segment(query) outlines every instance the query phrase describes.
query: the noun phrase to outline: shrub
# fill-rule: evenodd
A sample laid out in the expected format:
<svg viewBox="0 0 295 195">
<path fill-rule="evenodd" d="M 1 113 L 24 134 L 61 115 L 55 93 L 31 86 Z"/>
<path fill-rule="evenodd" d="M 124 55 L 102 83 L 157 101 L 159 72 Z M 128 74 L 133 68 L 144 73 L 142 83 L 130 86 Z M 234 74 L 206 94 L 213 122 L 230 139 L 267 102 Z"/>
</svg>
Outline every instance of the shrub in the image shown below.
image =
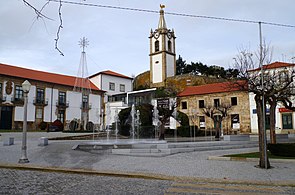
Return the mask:
<svg viewBox="0 0 295 195">
<path fill-rule="evenodd" d="M 86 130 L 89 131 L 93 131 L 94 127 L 94 126 L 93 122 L 89 121 L 90 122 L 87 122 L 86 126 Z"/>
<path fill-rule="evenodd" d="M 58 127 L 57 128 L 58 131 L 63 131 L 64 125 L 63 127 L 63 123 L 59 120 L 57 119 L 52 123 L 52 126 Z"/>
<path fill-rule="evenodd" d="M 41 123 L 40 121 L 39 127 L 41 130 L 45 130 L 47 127 L 47 122 L 42 121 Z"/>
<path fill-rule="evenodd" d="M 77 130 L 78 128 L 78 123 L 75 119 L 71 121 L 69 127 L 70 130 L 73 131 Z"/>
<path fill-rule="evenodd" d="M 282 156 L 295 157 L 295 143 L 279 143 L 277 144 L 269 144 L 267 145 L 268 149 L 272 154 L 278 156 Z"/>
</svg>

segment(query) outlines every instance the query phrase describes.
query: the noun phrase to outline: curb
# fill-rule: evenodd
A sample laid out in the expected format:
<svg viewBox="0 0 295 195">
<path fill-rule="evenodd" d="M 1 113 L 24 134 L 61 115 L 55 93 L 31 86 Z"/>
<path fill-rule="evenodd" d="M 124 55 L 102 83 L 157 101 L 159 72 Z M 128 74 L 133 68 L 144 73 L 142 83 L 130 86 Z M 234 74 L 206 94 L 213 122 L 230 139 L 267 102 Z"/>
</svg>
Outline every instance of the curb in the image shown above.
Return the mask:
<svg viewBox="0 0 295 195">
<path fill-rule="evenodd" d="M 259 158 L 253 158 L 237 157 L 231 157 L 215 156 L 210 156 L 209 155 L 208 160 L 212 160 L 227 161 L 236 161 L 253 162 L 259 162 Z M 274 159 L 270 158 L 269 160 L 270 162 L 279 163 L 295 163 L 295 159 Z"/>
<path fill-rule="evenodd" d="M 257 185 L 272 186 L 280 186 L 295 187 L 295 180 L 285 181 L 259 181 L 255 180 L 251 181 L 247 180 L 238 180 L 225 178 L 221 179 L 215 178 L 201 178 L 197 177 L 175 176 L 171 176 L 160 174 L 134 172 L 108 171 L 100 171 L 89 169 L 74 169 L 58 167 L 51 167 L 31 165 L 17 164 L 0 163 L 0 168 L 5 169 L 28 170 L 33 171 L 52 172 L 72 174 L 77 174 L 96 175 L 100 176 L 119 177 L 156 180 L 164 180 L 178 182 L 205 182 L 210 183 L 233 184 Z M 229 156 L 225 158 L 230 158 Z"/>
</svg>

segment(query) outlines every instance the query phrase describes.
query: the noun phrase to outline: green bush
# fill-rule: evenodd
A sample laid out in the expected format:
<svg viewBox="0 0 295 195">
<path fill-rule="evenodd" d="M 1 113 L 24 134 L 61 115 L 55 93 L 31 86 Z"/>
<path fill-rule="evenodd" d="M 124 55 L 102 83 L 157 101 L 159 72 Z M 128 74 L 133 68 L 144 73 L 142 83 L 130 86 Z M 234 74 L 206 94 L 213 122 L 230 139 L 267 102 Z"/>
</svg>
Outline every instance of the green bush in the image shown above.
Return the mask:
<svg viewBox="0 0 295 195">
<path fill-rule="evenodd" d="M 47 122 L 42 121 L 41 123 L 40 121 L 39 127 L 41 130 L 45 130 L 47 127 Z"/>
<path fill-rule="evenodd" d="M 295 157 L 295 143 L 280 143 L 276 144 L 268 144 L 268 150 L 270 150 L 270 152 L 274 155 L 278 156 L 282 156 Z"/>
</svg>

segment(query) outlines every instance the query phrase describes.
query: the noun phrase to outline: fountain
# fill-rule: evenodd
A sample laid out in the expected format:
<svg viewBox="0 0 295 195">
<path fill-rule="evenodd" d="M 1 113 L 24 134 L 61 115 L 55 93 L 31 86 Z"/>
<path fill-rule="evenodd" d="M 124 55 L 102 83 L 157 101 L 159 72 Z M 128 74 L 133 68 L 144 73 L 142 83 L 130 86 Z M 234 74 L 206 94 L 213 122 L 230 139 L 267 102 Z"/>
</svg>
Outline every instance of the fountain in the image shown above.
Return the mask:
<svg viewBox="0 0 295 195">
<path fill-rule="evenodd" d="M 132 135 L 132 139 L 134 142 L 135 136 L 135 106 L 136 105 L 132 104 L 131 113 L 130 111 L 131 119 L 131 130 L 130 134 Z"/>
<path fill-rule="evenodd" d="M 109 141 L 110 133 L 110 129 L 109 128 L 110 124 L 109 126 L 111 119 L 111 112 L 109 103 L 108 101 L 106 108 L 106 123 L 107 129 L 106 127 L 107 137 L 107 141 Z"/>
<path fill-rule="evenodd" d="M 115 128 L 116 138 L 115 140 L 110 139 L 110 132 L 109 125 L 111 121 L 111 115 L 110 106 L 108 103 L 106 106 L 106 123 L 107 127 L 106 132 L 107 132 L 107 136 L 106 140 L 89 141 L 79 143 L 71 148 L 74 149 L 98 150 L 103 151 L 111 151 L 113 154 L 113 150 L 120 149 L 124 150 L 124 148 L 128 154 L 129 149 L 136 148 L 148 148 L 152 146 L 156 146 L 168 143 L 164 140 L 148 139 L 135 139 L 135 135 L 137 130 L 137 136 L 139 136 L 139 131 L 141 123 L 140 118 L 140 111 L 135 109 L 135 105 L 132 105 L 130 114 L 131 120 L 131 128 L 130 133 L 133 137 L 130 139 L 118 139 L 118 125 L 119 119 L 118 115 L 118 111 L 116 108 L 115 114 L 115 118 L 116 130 Z M 153 123 L 157 129 L 160 123 L 158 113 L 157 107 L 154 107 Z"/>
<path fill-rule="evenodd" d="M 135 123 L 135 124 L 137 131 L 137 139 L 139 139 L 140 131 L 139 133 L 140 129 L 141 122 L 140 119 L 140 112 L 138 109 L 136 112 Z"/>
<path fill-rule="evenodd" d="M 155 138 L 157 137 L 158 127 L 160 126 L 159 113 L 158 108 L 157 110 L 157 106 L 155 103 L 153 110 L 153 126 L 155 126 Z"/>
<path fill-rule="evenodd" d="M 118 125 L 119 119 L 118 112 L 118 108 L 115 109 L 115 114 L 114 118 L 115 122 L 115 131 L 116 143 L 118 139 Z"/>
</svg>

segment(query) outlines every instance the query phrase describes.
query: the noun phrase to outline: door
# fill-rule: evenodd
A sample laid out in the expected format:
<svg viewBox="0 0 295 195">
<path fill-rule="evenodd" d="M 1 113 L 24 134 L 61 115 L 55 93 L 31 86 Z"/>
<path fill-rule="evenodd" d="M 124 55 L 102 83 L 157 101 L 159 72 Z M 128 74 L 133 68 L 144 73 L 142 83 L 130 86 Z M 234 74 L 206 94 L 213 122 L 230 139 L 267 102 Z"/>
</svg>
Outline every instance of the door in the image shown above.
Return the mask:
<svg viewBox="0 0 295 195">
<path fill-rule="evenodd" d="M 0 129 L 6 129 L 11 130 L 12 128 L 12 113 L 13 107 L 9 106 L 5 106 L 1 107 L 1 113 L 0 117 L 1 117 Z"/>
<path fill-rule="evenodd" d="M 287 113 L 289 114 L 282 114 L 283 129 L 293 129 L 292 120 L 292 113 Z"/>
</svg>

